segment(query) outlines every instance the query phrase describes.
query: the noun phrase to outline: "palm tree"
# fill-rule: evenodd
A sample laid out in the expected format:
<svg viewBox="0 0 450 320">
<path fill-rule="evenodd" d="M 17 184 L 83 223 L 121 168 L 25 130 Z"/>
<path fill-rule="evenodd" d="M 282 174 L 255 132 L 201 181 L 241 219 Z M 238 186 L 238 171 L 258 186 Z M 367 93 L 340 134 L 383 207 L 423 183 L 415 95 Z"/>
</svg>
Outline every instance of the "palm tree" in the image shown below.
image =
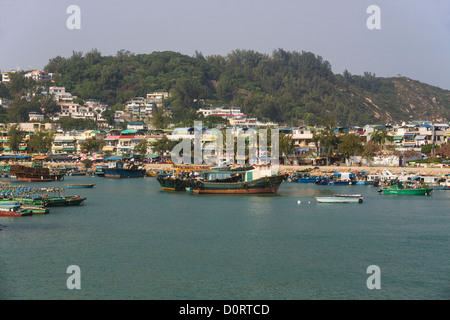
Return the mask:
<svg viewBox="0 0 450 320">
<path fill-rule="evenodd" d="M 284 157 L 285 161 L 284 160 L 285 164 L 288 161 L 286 161 L 289 155 L 293 153 L 295 149 L 294 146 L 294 142 L 292 139 L 292 134 L 287 134 L 281 133 L 279 139 L 280 143 L 279 144 L 279 150 L 281 154 Z"/>
<path fill-rule="evenodd" d="M 370 140 L 373 142 L 378 144 L 382 146 L 387 142 L 385 141 L 392 141 L 393 139 L 393 137 L 392 136 L 388 134 L 387 130 L 384 128 L 383 129 L 373 132 L 370 136 Z"/>
</svg>

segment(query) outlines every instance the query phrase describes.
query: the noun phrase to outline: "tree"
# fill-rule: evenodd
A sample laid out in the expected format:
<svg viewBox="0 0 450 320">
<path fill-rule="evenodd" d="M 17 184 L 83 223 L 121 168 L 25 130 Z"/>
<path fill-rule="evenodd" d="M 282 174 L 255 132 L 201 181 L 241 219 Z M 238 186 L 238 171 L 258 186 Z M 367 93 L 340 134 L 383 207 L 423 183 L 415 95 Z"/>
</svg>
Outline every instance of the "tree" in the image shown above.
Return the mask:
<svg viewBox="0 0 450 320">
<path fill-rule="evenodd" d="M 88 169 L 92 167 L 92 161 L 89 159 L 85 159 L 81 161 L 83 165 L 86 169 Z"/>
<path fill-rule="evenodd" d="M 339 141 L 335 133 L 335 120 L 331 117 L 327 119 L 325 118 L 322 119 L 322 128 L 314 132 L 312 140 L 315 142 L 317 149 L 323 151 L 318 153 L 326 157 L 327 165 L 329 165 L 330 159 L 333 152 L 337 147 Z"/>
<path fill-rule="evenodd" d="M 383 129 L 373 132 L 370 136 L 370 140 L 374 142 L 375 143 L 377 143 L 382 146 L 387 142 L 385 141 L 391 141 L 393 140 L 393 136 L 389 135 L 386 129 L 383 128 Z"/>
<path fill-rule="evenodd" d="M 440 155 L 443 157 L 448 158 L 450 158 L 450 142 L 447 142 L 447 143 L 440 146 L 438 153 Z"/>
<path fill-rule="evenodd" d="M 140 141 L 134 148 L 134 153 L 144 156 L 146 155 L 148 148 L 149 144 L 147 140 L 143 139 L 145 140 Z"/>
<path fill-rule="evenodd" d="M 87 153 L 96 152 L 100 152 L 100 151 L 103 147 L 105 145 L 105 141 L 102 139 L 98 139 L 95 137 L 89 137 L 84 141 L 80 142 L 80 150 L 83 152 L 89 152 Z"/>
<path fill-rule="evenodd" d="M 292 139 L 292 135 L 290 134 L 280 133 L 279 136 L 279 150 L 281 154 L 284 158 L 286 164 L 288 156 L 294 152 L 294 142 Z"/>
<path fill-rule="evenodd" d="M 107 110 L 106 110 L 101 113 L 101 117 L 106 120 L 109 125 L 114 125 L 115 121 L 114 123 L 115 115 L 115 111 L 109 109 Z"/>
<path fill-rule="evenodd" d="M 32 152 L 46 153 L 47 152 L 52 149 L 51 148 L 53 143 L 54 137 L 52 133 L 50 132 L 38 132 L 32 136 L 29 141 L 28 144 Z"/>
<path fill-rule="evenodd" d="M 66 131 L 77 130 L 93 130 L 97 129 L 97 125 L 98 126 L 96 122 L 90 119 L 80 119 L 76 118 L 64 117 L 65 118 L 60 118 L 58 121 L 61 125 L 62 130 Z"/>
<path fill-rule="evenodd" d="M 361 137 L 354 134 L 348 134 L 348 133 L 344 135 L 339 137 L 339 139 L 338 150 L 342 153 L 343 157 L 347 160 L 352 156 L 356 155 L 360 155 L 364 150 Z"/>
<path fill-rule="evenodd" d="M 178 144 L 178 142 L 169 140 L 165 134 L 161 139 L 155 141 L 150 143 L 150 144 L 152 151 L 158 153 L 161 157 L 163 156 L 165 152 L 170 151 Z"/>
<path fill-rule="evenodd" d="M 166 127 L 166 124 L 167 120 L 165 115 L 163 109 L 155 106 L 155 107 L 152 108 L 152 125 L 157 129 L 162 129 Z"/>
<path fill-rule="evenodd" d="M 364 150 L 361 155 L 362 155 L 362 158 L 367 160 L 372 161 L 376 155 L 377 156 L 381 151 L 381 148 L 379 144 L 372 142 L 374 141 L 370 141 L 365 145 Z"/>
<path fill-rule="evenodd" d="M 434 152 L 438 152 L 439 148 L 440 147 L 434 144 L 426 144 L 421 147 L 421 151 L 422 153 L 427 155 L 430 156 L 430 155 L 434 150 Z"/>
<path fill-rule="evenodd" d="M 42 95 L 39 97 L 39 101 L 41 108 L 43 111 L 45 115 L 51 115 L 59 111 L 61 109 L 60 108 L 56 103 L 53 96 L 53 95 L 48 94 L 50 95 Z"/>
<path fill-rule="evenodd" d="M 203 125 L 206 127 L 213 127 L 218 124 L 226 124 L 229 122 L 221 116 L 215 115 L 210 115 L 201 120 L 203 121 Z"/>
<path fill-rule="evenodd" d="M 19 150 L 19 146 L 25 134 L 20 128 L 18 124 L 14 124 L 9 128 L 8 132 L 9 140 L 9 144 L 10 150 L 17 152 Z"/>
</svg>

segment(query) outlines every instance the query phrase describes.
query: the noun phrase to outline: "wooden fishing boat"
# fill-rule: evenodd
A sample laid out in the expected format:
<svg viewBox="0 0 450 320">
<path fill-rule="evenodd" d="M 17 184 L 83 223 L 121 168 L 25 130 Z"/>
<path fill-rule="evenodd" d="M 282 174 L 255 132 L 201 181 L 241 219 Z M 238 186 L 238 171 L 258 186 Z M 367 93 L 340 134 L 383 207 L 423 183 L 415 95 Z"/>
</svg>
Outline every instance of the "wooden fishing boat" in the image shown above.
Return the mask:
<svg viewBox="0 0 450 320">
<path fill-rule="evenodd" d="M 322 203 L 362 203 L 363 201 L 363 197 L 353 196 L 326 196 L 322 197 L 316 197 L 317 202 Z"/>
<path fill-rule="evenodd" d="M 50 210 L 49 208 L 41 207 L 31 206 L 23 205 L 22 204 L 21 209 L 26 210 L 28 210 L 31 214 L 35 215 L 36 214 L 47 214 L 51 211 Z"/>
<path fill-rule="evenodd" d="M 40 162 L 34 162 L 32 166 L 33 167 L 29 167 L 21 165 L 11 165 L 10 170 L 11 174 L 15 175 L 19 181 L 32 182 L 44 182 L 57 181 L 62 180 L 65 175 L 64 171 L 51 172 L 49 168 L 44 168 Z"/>
<path fill-rule="evenodd" d="M 96 185 L 94 184 L 68 184 L 68 188 L 92 188 Z"/>
<path fill-rule="evenodd" d="M 186 191 L 186 188 L 188 180 L 174 177 L 173 176 L 165 175 L 159 175 L 158 177 L 157 175 L 157 180 L 164 191 Z"/>
<path fill-rule="evenodd" d="M 231 170 L 221 171 L 206 171 L 203 175 L 204 179 L 191 179 L 187 185 L 192 188 L 194 193 L 199 194 L 249 194 L 272 193 L 277 193 L 280 185 L 286 179 L 285 175 L 272 173 L 270 166 L 253 166 L 244 171 Z"/>
<path fill-rule="evenodd" d="M 1 204 L 14 203 L 19 203 L 23 205 L 39 206 L 43 206 L 44 205 L 43 201 L 42 196 L 29 197 L 19 196 L 21 195 L 17 196 L 12 196 L 8 198 L 4 198 L 0 199 L 0 206 Z"/>
<path fill-rule="evenodd" d="M 186 191 L 186 188 L 192 189 L 189 184 L 190 176 L 204 172 L 210 169 L 210 166 L 199 165 L 185 164 L 180 165 L 174 165 L 171 171 L 163 171 L 163 173 L 157 175 L 157 178 L 156 178 L 163 190 L 168 191 Z"/>
<path fill-rule="evenodd" d="M 64 206 L 75 206 L 79 205 L 85 201 L 87 199 L 76 195 L 74 196 L 46 196 L 43 198 L 43 202 L 45 207 Z"/>
<path fill-rule="evenodd" d="M 73 171 L 68 174 L 71 176 L 86 176 L 87 174 L 87 172 L 83 171 Z"/>
<path fill-rule="evenodd" d="M 49 209 L 47 208 L 35 206 L 23 205 L 20 203 L 10 202 L 12 203 L 3 202 L 1 203 L 0 204 L 0 210 L 9 210 L 12 208 L 17 210 L 18 209 L 22 209 L 30 213 L 31 214 L 47 214 L 49 213 Z"/>
<path fill-rule="evenodd" d="M 6 207 L 0 208 L 0 216 L 15 217 L 24 216 L 28 216 L 32 214 L 29 210 L 21 209 L 20 206 L 14 206 L 16 207 L 4 208 Z"/>
</svg>

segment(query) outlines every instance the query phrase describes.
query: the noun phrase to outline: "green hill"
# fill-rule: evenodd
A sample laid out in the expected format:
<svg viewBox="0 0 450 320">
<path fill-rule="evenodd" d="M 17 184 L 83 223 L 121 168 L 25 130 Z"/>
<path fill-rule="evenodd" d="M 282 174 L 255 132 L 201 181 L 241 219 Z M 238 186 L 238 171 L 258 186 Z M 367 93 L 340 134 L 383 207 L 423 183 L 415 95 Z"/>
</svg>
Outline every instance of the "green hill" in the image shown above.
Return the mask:
<svg viewBox="0 0 450 320">
<path fill-rule="evenodd" d="M 369 123 L 381 123 L 416 120 L 450 121 L 450 91 L 442 89 L 402 77 L 380 78 L 369 72 L 359 75 L 352 75 L 346 71 L 342 74 L 334 74 L 328 62 L 310 52 L 290 52 L 279 49 L 268 55 L 249 50 L 236 50 L 225 56 L 216 55 L 204 57 L 200 52 L 193 57 L 174 52 L 155 52 L 148 54 L 136 54 L 120 51 L 114 56 L 103 56 L 96 50 L 83 54 L 75 51 L 70 58 L 57 57 L 50 60 L 44 70 L 56 73 L 55 85 L 65 86 L 68 91 L 82 99 L 99 99 L 113 105 L 126 102 L 128 99 L 155 91 L 169 91 L 172 97 L 165 102 L 172 108 L 174 121 L 179 121 L 195 111 L 199 106 L 198 101 L 204 100 L 207 104 L 240 106 L 247 115 L 296 126 L 300 119 L 311 125 L 319 123 L 322 116 L 332 115 L 340 125 L 363 125 Z"/>
</svg>

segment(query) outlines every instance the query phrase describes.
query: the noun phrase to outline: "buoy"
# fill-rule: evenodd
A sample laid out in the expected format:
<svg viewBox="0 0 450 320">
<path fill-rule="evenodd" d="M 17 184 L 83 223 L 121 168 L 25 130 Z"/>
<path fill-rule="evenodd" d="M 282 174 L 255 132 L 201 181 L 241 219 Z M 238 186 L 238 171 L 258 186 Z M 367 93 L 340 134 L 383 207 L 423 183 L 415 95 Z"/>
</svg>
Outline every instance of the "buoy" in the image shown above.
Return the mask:
<svg viewBox="0 0 450 320">
<path fill-rule="evenodd" d="M 299 200 L 296 202 L 299 204 L 301 204 L 301 201 Z"/>
<path fill-rule="evenodd" d="M 308 201 L 308 205 L 309 204 L 312 202 Z"/>
</svg>

